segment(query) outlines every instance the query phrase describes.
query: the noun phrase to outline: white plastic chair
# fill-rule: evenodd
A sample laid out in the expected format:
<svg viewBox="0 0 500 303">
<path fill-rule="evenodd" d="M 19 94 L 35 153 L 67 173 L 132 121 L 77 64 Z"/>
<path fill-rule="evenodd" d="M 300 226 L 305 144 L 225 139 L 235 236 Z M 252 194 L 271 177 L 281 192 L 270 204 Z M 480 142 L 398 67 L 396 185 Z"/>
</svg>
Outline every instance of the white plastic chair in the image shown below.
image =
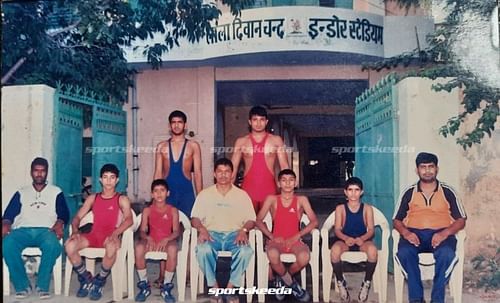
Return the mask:
<svg viewBox="0 0 500 303">
<path fill-rule="evenodd" d="M 465 230 L 461 230 L 456 235 L 457 240 L 456 253 L 458 258 L 458 262 L 453 270 L 449 281 L 450 293 L 454 300 L 454 303 L 462 303 L 463 266 L 464 262 L 464 243 L 466 236 Z M 403 303 L 403 296 L 404 278 L 403 273 L 399 264 L 396 260 L 396 255 L 398 251 L 398 246 L 400 238 L 400 235 L 398 231 L 394 229 L 392 233 L 394 244 L 393 252 L 394 264 L 395 295 L 396 303 Z M 422 280 L 433 280 L 434 274 L 434 267 L 435 261 L 432 253 L 419 253 L 419 264 Z"/>
<path fill-rule="evenodd" d="M 381 249 L 378 250 L 378 260 L 373 279 L 373 285 L 374 291 L 378 293 L 379 302 L 386 302 L 387 298 L 387 281 L 388 259 L 389 253 L 388 242 L 390 233 L 389 224 L 383 213 L 375 207 L 372 206 L 374 218 L 374 225 L 380 227 L 382 231 Z M 323 302 L 329 302 L 330 300 L 331 285 L 333 274 L 333 268 L 330 257 L 329 238 L 329 233 L 335 224 L 335 212 L 331 213 L 324 223 L 321 231 L 322 245 L 322 249 L 323 287 Z M 342 254 L 341 259 L 342 261 L 352 263 L 358 263 L 367 261 L 367 255 L 363 252 L 347 251 Z M 335 284 L 335 289 L 338 290 L 336 283 Z"/>
<path fill-rule="evenodd" d="M 184 213 L 179 212 L 179 220 L 184 228 L 182 235 L 182 242 L 181 247 L 178 251 L 178 258 L 176 270 L 178 294 L 178 301 L 182 302 L 185 301 L 186 277 L 188 252 L 190 247 L 190 242 L 191 226 L 190 221 Z M 131 245 L 127 254 L 127 260 L 128 272 L 134 272 L 135 256 L 134 249 L 134 245 Z M 146 253 L 145 258 L 151 260 L 167 260 L 167 253 L 158 251 L 150 251 Z M 134 274 L 128 276 L 129 299 L 133 299 L 135 287 L 134 280 Z M 136 231 L 140 226 L 142 218 L 142 214 L 139 214 L 134 221 L 134 231 Z"/>
<path fill-rule="evenodd" d="M 311 267 L 312 279 L 312 286 L 313 302 L 319 302 L 319 230 L 316 228 L 311 231 L 312 237 L 312 244 L 311 255 L 309 263 Z M 257 251 L 258 273 L 258 288 L 268 288 L 268 281 L 269 263 L 265 249 L 263 233 L 259 230 L 256 231 Z M 280 261 L 288 263 L 294 263 L 296 260 L 295 255 L 291 253 L 284 253 L 280 255 Z M 267 226 L 269 230 L 272 230 L 272 218 L 269 211 L 264 219 L 264 222 Z M 302 288 L 306 289 L 306 268 L 301 269 L 301 284 Z M 306 214 L 303 214 L 301 218 L 301 224 L 307 225 L 310 221 Z M 265 302 L 265 294 L 258 294 L 258 302 Z"/>
<path fill-rule="evenodd" d="M 54 295 L 61 295 L 62 277 L 62 251 L 61 255 L 57 258 L 53 268 L 54 290 Z M 3 296 L 10 296 L 10 280 L 9 271 L 4 259 L 2 257 L 3 261 Z M 31 257 L 37 257 L 37 261 L 40 262 L 39 258 L 42 254 L 41 250 L 37 247 L 26 247 L 22 252 L 22 256 Z M 60 239 L 60 244 L 63 245 L 62 239 Z"/>
<path fill-rule="evenodd" d="M 115 263 L 111 269 L 111 275 L 113 290 L 113 301 L 119 301 L 123 300 L 123 286 L 125 283 L 127 275 L 134 277 L 133 276 L 133 272 L 127 272 L 128 267 L 126 265 L 126 257 L 129 247 L 133 245 L 133 225 L 123 233 L 121 247 L 118 251 Z M 102 258 L 105 254 L 105 248 L 85 248 L 79 251 L 81 256 L 86 258 L 86 266 L 88 271 L 93 275 L 95 274 L 95 258 Z M 67 256 L 66 260 L 65 273 L 65 282 L 64 295 L 69 297 L 69 292 L 72 270 L 73 266 Z M 80 222 L 80 226 L 93 222 L 93 213 L 89 211 Z M 133 219 L 135 215 L 131 209 Z M 72 233 L 70 225 L 70 234 Z"/>
<path fill-rule="evenodd" d="M 195 249 L 198 239 L 198 233 L 196 229 L 192 227 L 191 231 L 190 266 L 190 275 L 191 297 L 192 301 L 196 302 L 198 293 L 203 293 L 204 289 L 204 274 L 198 264 L 196 256 Z M 242 279 L 242 287 L 244 283 L 248 289 L 248 287 L 253 287 L 254 283 L 255 272 L 255 230 L 253 229 L 249 231 L 248 239 L 250 247 L 254 250 L 254 253 L 251 258 L 248 266 Z M 226 251 L 222 251 L 218 253 L 218 256 L 230 256 L 232 252 Z M 252 293 L 247 294 L 247 302 L 252 302 Z"/>
</svg>

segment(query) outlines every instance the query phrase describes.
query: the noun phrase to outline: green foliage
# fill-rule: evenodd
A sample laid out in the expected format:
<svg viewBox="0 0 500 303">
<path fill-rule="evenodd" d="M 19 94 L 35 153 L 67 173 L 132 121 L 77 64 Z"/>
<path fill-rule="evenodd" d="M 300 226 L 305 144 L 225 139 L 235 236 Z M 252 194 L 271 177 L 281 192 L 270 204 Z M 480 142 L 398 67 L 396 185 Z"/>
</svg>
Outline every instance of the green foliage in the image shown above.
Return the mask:
<svg viewBox="0 0 500 303">
<path fill-rule="evenodd" d="M 475 257 L 471 260 L 473 271 L 474 269 L 474 283 L 476 287 L 483 288 L 487 291 L 491 289 L 500 289 L 500 248 L 497 248 L 495 256 L 491 257 L 486 257 L 481 254 Z"/>
<path fill-rule="evenodd" d="M 416 50 L 377 62 L 365 65 L 364 68 L 379 71 L 383 69 L 390 69 L 400 66 L 411 67 L 411 70 L 401 77 L 413 76 L 434 79 L 441 77 L 453 77 L 448 83 L 434 86 L 433 90 L 449 92 L 457 87 L 463 91 L 463 99 L 462 103 L 464 111 L 458 115 L 449 119 L 445 125 L 441 127 L 439 131 L 444 137 L 455 135 L 465 120 L 475 113 L 479 113 L 474 129 L 457 138 L 456 142 L 466 150 L 474 144 L 479 144 L 486 134 L 490 137 L 499 114 L 500 89 L 492 87 L 480 80 L 472 73 L 461 66 L 451 50 L 459 31 L 459 25 L 465 14 L 470 13 L 480 16 L 486 20 L 496 4 L 495 0 L 445 0 L 450 13 L 444 26 L 437 28 L 435 32 L 428 37 L 429 47 L 423 50 Z M 414 5 L 419 5 L 423 0 L 397 0 L 402 7 L 408 8 Z"/>
<path fill-rule="evenodd" d="M 171 49 L 180 45 L 179 38 L 185 38 L 192 43 L 198 42 L 211 28 L 210 22 L 217 19 L 221 13 L 214 4 L 204 4 L 202 0 L 136 0 L 132 2 L 125 0 L 40 0 L 38 1 L 15 1 L 3 2 L 2 7 L 3 42 L 2 55 L 3 66 L 2 73 L 2 84 L 37 84 L 42 83 L 53 86 L 57 81 L 89 88 L 99 93 L 106 93 L 111 100 L 126 101 L 128 88 L 132 85 L 132 76 L 135 71 L 128 68 L 122 47 L 131 45 L 133 40 L 151 38 L 156 33 L 166 34 L 164 40 L 146 47 L 144 53 L 153 68 L 160 68 L 162 55 Z M 254 0 L 225 0 L 222 2 L 230 5 L 233 14 L 237 14 L 243 8 L 251 4 Z"/>
</svg>

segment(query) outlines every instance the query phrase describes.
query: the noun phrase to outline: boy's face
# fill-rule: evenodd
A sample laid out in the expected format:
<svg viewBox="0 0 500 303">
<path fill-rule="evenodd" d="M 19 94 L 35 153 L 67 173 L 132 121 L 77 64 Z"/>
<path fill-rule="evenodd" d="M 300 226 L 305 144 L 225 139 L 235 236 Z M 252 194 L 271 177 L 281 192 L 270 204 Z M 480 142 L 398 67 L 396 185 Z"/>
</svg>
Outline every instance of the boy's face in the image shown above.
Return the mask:
<svg viewBox="0 0 500 303">
<path fill-rule="evenodd" d="M 253 115 L 249 121 L 248 121 L 252 131 L 257 132 L 264 132 L 268 123 L 268 119 L 267 118 L 263 116 Z"/>
<path fill-rule="evenodd" d="M 357 185 L 349 185 L 347 189 L 344 190 L 344 192 L 346 196 L 349 201 L 359 201 L 362 194 L 363 194 L 363 190 Z"/>
<path fill-rule="evenodd" d="M 185 130 L 186 124 L 182 118 L 178 117 L 173 117 L 170 122 L 170 126 L 171 132 L 175 135 L 181 135 L 183 134 Z"/>
<path fill-rule="evenodd" d="M 296 178 L 292 175 L 288 175 L 284 174 L 286 175 L 282 175 L 279 180 L 279 185 L 281 189 L 282 192 L 292 192 L 296 186 Z"/>
<path fill-rule="evenodd" d="M 160 185 L 154 187 L 152 192 L 151 194 L 153 201 L 158 202 L 165 202 L 169 194 L 169 192 L 164 186 Z"/>
<path fill-rule="evenodd" d="M 111 172 L 104 172 L 102 176 L 100 177 L 100 181 L 103 187 L 103 189 L 114 189 L 116 186 L 119 180 L 115 174 Z"/>
</svg>

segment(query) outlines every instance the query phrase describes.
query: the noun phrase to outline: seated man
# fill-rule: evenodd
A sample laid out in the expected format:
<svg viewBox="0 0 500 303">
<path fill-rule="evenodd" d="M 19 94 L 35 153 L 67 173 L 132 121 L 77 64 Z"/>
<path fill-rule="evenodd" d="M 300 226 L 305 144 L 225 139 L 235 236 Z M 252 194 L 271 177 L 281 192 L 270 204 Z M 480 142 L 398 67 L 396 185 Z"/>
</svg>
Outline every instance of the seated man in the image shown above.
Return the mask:
<svg viewBox="0 0 500 303">
<path fill-rule="evenodd" d="M 231 272 L 227 288 L 239 287 L 243 273 L 246 269 L 254 252 L 248 244 L 248 231 L 254 227 L 255 214 L 251 200 L 247 193 L 233 185 L 231 177 L 233 172 L 232 162 L 225 157 L 216 161 L 214 167 L 214 176 L 216 180 L 216 184 L 201 191 L 197 197 L 191 214 L 192 227 L 198 230 L 198 244 L 195 251 L 199 265 L 207 280 L 208 288 L 218 288 L 219 286 L 216 280 L 215 270 L 217 259 L 217 252 L 222 251 L 228 251 L 232 252 Z M 226 302 L 239 302 L 238 295 L 227 295 Z M 220 301 L 217 297 L 213 299 Z"/>
<path fill-rule="evenodd" d="M 9 202 L 2 219 L 2 249 L 5 262 L 9 269 L 10 279 L 14 285 L 17 300 L 30 296 L 31 288 L 22 257 L 22 251 L 28 247 L 38 247 L 42 253 L 36 288 L 40 299 L 50 299 L 49 287 L 54 264 L 61 253 L 62 248 L 59 240 L 63 235 L 64 225 L 69 221 L 69 211 L 63 194 L 59 188 L 47 183 L 48 163 L 45 158 L 35 158 L 31 164 L 31 175 L 33 183 L 18 190 Z"/>
<path fill-rule="evenodd" d="M 335 212 L 335 222 L 334 231 L 336 238 L 331 250 L 331 259 L 336 278 L 341 300 L 349 302 L 350 297 L 343 274 L 341 257 L 344 252 L 349 251 L 361 251 L 367 254 L 367 258 L 364 282 L 363 280 L 358 296 L 359 302 L 364 302 L 367 300 L 373 276 L 377 263 L 377 256 L 378 250 L 372 240 L 374 235 L 374 220 L 373 209 L 370 204 L 361 203 L 361 197 L 363 193 L 363 183 L 358 177 L 352 177 L 345 182 L 344 193 L 347 199 L 347 203 L 343 203 L 337 206 Z"/>
<path fill-rule="evenodd" d="M 445 303 L 445 287 L 451 275 L 452 270 L 458 261 L 455 253 L 457 240 L 454 235 L 465 226 L 466 216 L 464 208 L 457 198 L 453 189 L 444 183 L 437 180 L 438 169 L 438 157 L 433 154 L 422 152 L 417 155 L 416 162 L 416 172 L 419 177 L 419 181 L 404 191 L 401 200 L 395 209 L 396 210 L 393 220 L 394 227 L 401 235 L 396 260 L 400 265 L 408 282 L 409 302 L 414 303 L 424 302 L 424 296 L 419 265 L 419 259 L 418 254 L 424 252 L 432 252 L 436 263 L 431 298 L 431 303 Z"/>
<path fill-rule="evenodd" d="M 135 262 L 139 279 L 138 286 L 139 292 L 136 296 L 135 301 L 142 302 L 151 294 L 151 287 L 148 282 L 145 256 L 148 251 L 161 251 L 167 253 L 167 258 L 163 283 L 161 289 L 161 295 L 165 302 L 176 302 L 171 292 L 174 286 L 172 282 L 177 262 L 177 246 L 176 239 L 180 236 L 179 223 L 179 212 L 177 208 L 171 205 L 167 199 L 169 192 L 167 182 L 163 179 L 158 179 L 153 181 L 151 188 L 152 202 L 151 206 L 145 208 L 142 213 L 142 219 L 139 231 L 139 239 L 135 246 Z"/>
<path fill-rule="evenodd" d="M 90 195 L 86 200 L 75 216 L 72 222 L 72 234 L 65 244 L 65 249 L 69 259 L 73 266 L 73 270 L 77 273 L 80 287 L 77 293 L 77 297 L 85 297 L 90 293 L 90 300 L 98 300 L 101 298 L 104 285 L 114 263 L 115 263 L 118 249 L 121 247 L 121 236 L 125 230 L 133 224 L 130 202 L 128 198 L 115 191 L 118 183 L 119 169 L 113 164 L 104 164 L 100 171 L 100 180 L 102 187 L 102 192 Z M 78 251 L 88 247 L 99 248 L 105 248 L 105 254 L 102 261 L 100 272 L 93 278 L 87 270 Z M 80 233 L 79 229 L 80 221 L 91 210 L 93 214 L 93 225 L 90 233 Z M 123 220 L 119 223 L 120 217 L 120 210 L 123 216 Z"/>
<path fill-rule="evenodd" d="M 296 299 L 301 302 L 305 302 L 309 301 L 310 297 L 309 293 L 299 285 L 299 283 L 292 277 L 297 273 L 301 271 L 309 262 L 310 258 L 310 251 L 308 246 L 300 239 L 311 232 L 318 224 L 316 216 L 311 206 L 307 197 L 294 194 L 294 188 L 297 186 L 295 173 L 290 169 L 283 169 L 278 176 L 279 186 L 281 190 L 281 194 L 268 196 L 257 216 L 256 225 L 269 240 L 266 246 L 266 250 L 270 265 L 272 269 L 278 276 L 275 280 L 277 289 L 285 285 L 282 283 L 292 288 L 292 292 Z M 287 269 L 280 259 L 281 253 L 293 253 L 297 260 Z M 273 231 L 270 232 L 263 220 L 270 210 L 273 222 Z M 304 229 L 300 230 L 300 221 L 304 211 L 311 222 Z M 276 294 L 276 298 L 281 301 L 285 298 L 283 294 Z"/>
</svg>

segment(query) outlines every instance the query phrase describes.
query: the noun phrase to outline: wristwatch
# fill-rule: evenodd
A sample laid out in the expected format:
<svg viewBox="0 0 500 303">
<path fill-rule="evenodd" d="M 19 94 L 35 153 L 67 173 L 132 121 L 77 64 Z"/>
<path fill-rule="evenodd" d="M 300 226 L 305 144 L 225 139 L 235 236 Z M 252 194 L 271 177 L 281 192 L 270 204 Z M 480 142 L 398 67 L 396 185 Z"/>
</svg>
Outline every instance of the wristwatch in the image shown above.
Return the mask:
<svg viewBox="0 0 500 303">
<path fill-rule="evenodd" d="M 247 228 L 243 227 L 242 230 L 246 233 L 250 232 L 249 231 Z"/>
</svg>

